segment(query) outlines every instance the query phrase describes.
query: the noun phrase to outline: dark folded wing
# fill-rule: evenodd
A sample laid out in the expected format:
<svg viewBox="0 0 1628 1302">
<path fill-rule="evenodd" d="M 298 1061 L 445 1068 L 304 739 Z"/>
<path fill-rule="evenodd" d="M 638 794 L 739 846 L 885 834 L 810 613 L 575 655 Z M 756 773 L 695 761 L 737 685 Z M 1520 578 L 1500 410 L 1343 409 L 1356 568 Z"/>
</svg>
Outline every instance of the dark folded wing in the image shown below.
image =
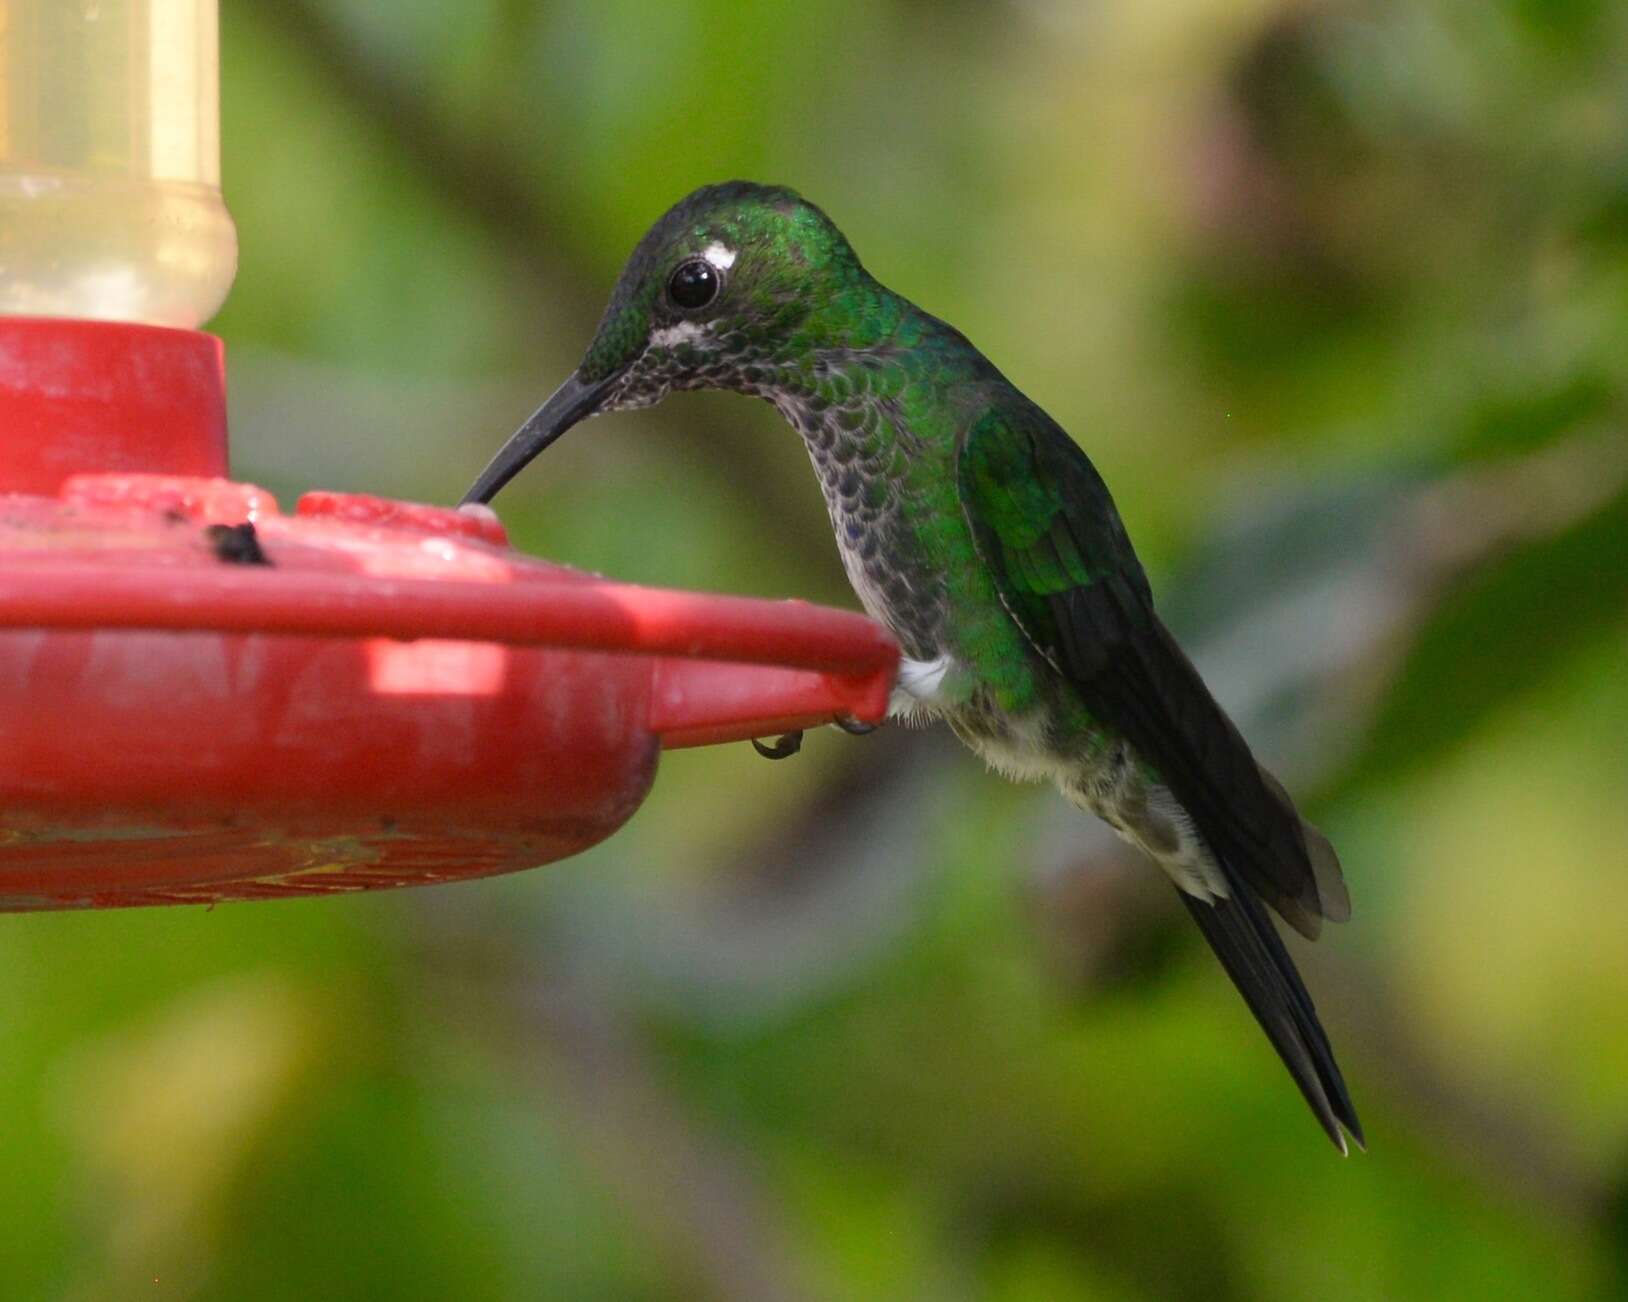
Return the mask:
<svg viewBox="0 0 1628 1302">
<path fill-rule="evenodd" d="M 1350 911 L 1332 852 L 1317 834 L 1309 832 L 1280 786 L 1261 770 L 1246 743 L 1153 610 L 1151 593 L 1106 488 L 1085 455 L 1042 411 L 1026 404 L 991 409 L 971 428 L 960 453 L 958 472 L 964 508 L 980 550 L 1013 617 L 1036 648 L 1072 681 L 1093 715 L 1129 742 L 1186 810 L 1215 856 L 1306 936 L 1315 937 L 1322 918 L 1343 919 Z"/>
<path fill-rule="evenodd" d="M 1095 718 L 1127 739 L 1191 816 L 1228 885 L 1229 897 L 1211 902 L 1177 891 L 1331 1139 L 1344 1152 L 1343 1126 L 1361 1144 L 1362 1129 L 1312 1001 L 1257 896 L 1270 902 L 1287 921 L 1311 937 L 1324 917 L 1343 919 L 1350 912 L 1337 862 L 1325 839 L 1302 821 L 1285 792 L 1256 762 L 1246 744 L 1152 609 L 1151 592 L 1105 487 L 1084 455 L 1040 409 L 1025 402 L 992 409 L 972 427 L 960 451 L 958 478 L 966 519 L 1010 613 L 1036 648 L 1073 683 Z"/>
</svg>

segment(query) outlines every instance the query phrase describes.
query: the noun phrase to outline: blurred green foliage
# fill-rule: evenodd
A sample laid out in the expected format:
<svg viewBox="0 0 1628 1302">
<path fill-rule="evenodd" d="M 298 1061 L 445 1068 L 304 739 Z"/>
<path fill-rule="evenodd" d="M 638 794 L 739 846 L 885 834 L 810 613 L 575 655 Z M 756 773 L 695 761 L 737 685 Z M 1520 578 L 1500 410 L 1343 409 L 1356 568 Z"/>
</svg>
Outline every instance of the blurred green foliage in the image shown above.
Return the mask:
<svg viewBox="0 0 1628 1302">
<path fill-rule="evenodd" d="M 1333 1158 L 1244 1011 L 1153 876 L 1043 791 L 1007 787 L 935 736 L 815 737 L 793 765 L 762 765 L 745 746 L 671 756 L 647 808 L 610 844 L 540 874 L 383 898 L 6 919 L 0 953 L 0 1168 L 0 1281 L 14 1299 L 986 1298 L 996 1300 L 1587 1298 L 1628 1294 L 1628 432 L 1628 8 L 1602 0 L 1174 0 L 1170 3 L 636 0 L 260 0 L 223 5 L 224 178 L 244 250 L 236 290 L 215 326 L 230 346 L 237 474 L 288 495 L 315 486 L 453 501 L 509 429 L 573 366 L 623 257 L 650 220 L 694 185 L 738 175 L 795 185 L 830 211 L 880 278 L 961 327 L 1083 442 L 1107 477 L 1171 612 L 1226 699 L 1342 848 L 1357 916 L 1301 954 L 1372 1138 L 1369 1155 Z M 528 550 L 635 581 L 850 603 L 801 449 L 767 407 L 700 395 L 579 429 L 502 499 L 512 536 Z"/>
</svg>

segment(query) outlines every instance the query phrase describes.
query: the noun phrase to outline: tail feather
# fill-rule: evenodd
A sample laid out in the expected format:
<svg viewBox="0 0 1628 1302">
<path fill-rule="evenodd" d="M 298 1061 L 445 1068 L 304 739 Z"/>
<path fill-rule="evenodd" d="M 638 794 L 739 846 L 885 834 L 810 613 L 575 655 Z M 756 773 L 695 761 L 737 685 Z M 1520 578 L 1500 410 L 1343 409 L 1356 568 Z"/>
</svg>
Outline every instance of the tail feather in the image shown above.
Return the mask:
<svg viewBox="0 0 1628 1302">
<path fill-rule="evenodd" d="M 1320 1124 L 1342 1154 L 1348 1152 L 1344 1131 L 1361 1147 L 1365 1147 L 1363 1132 L 1328 1040 L 1310 998 L 1287 951 L 1255 893 L 1228 870 L 1232 888 L 1231 897 L 1210 903 L 1182 891 L 1177 892 L 1289 1071 Z"/>
</svg>

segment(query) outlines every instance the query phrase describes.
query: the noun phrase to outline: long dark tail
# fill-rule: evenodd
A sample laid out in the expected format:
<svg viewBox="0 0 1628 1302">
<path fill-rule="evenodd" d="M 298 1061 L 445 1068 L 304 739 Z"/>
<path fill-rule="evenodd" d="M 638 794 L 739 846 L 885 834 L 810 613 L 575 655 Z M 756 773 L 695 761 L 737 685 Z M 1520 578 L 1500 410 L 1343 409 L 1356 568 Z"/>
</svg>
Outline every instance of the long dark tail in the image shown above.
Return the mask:
<svg viewBox="0 0 1628 1302">
<path fill-rule="evenodd" d="M 1178 894 L 1270 1040 L 1326 1133 L 1343 1154 L 1348 1151 L 1344 1131 L 1361 1147 L 1365 1147 L 1363 1132 L 1328 1040 L 1306 988 L 1273 925 L 1253 891 L 1228 871 L 1232 897 L 1210 904 L 1178 889 Z"/>
</svg>

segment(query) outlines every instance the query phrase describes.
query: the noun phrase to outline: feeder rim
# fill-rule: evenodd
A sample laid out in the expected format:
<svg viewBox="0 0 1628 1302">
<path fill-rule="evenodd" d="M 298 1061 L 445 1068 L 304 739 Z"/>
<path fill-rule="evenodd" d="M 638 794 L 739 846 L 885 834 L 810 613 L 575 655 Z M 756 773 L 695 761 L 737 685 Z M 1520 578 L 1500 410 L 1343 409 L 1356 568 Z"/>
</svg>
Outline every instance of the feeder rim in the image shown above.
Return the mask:
<svg viewBox="0 0 1628 1302">
<path fill-rule="evenodd" d="M 863 615 L 802 602 L 690 592 L 591 579 L 545 585 L 282 571 L 260 567 L 222 567 L 219 572 L 109 572 L 105 566 L 57 561 L 28 569 L 0 566 L 0 629 L 225 633 L 339 638 L 434 639 L 667 656 L 794 667 L 848 678 L 894 670 L 900 649 L 885 628 Z"/>
</svg>

